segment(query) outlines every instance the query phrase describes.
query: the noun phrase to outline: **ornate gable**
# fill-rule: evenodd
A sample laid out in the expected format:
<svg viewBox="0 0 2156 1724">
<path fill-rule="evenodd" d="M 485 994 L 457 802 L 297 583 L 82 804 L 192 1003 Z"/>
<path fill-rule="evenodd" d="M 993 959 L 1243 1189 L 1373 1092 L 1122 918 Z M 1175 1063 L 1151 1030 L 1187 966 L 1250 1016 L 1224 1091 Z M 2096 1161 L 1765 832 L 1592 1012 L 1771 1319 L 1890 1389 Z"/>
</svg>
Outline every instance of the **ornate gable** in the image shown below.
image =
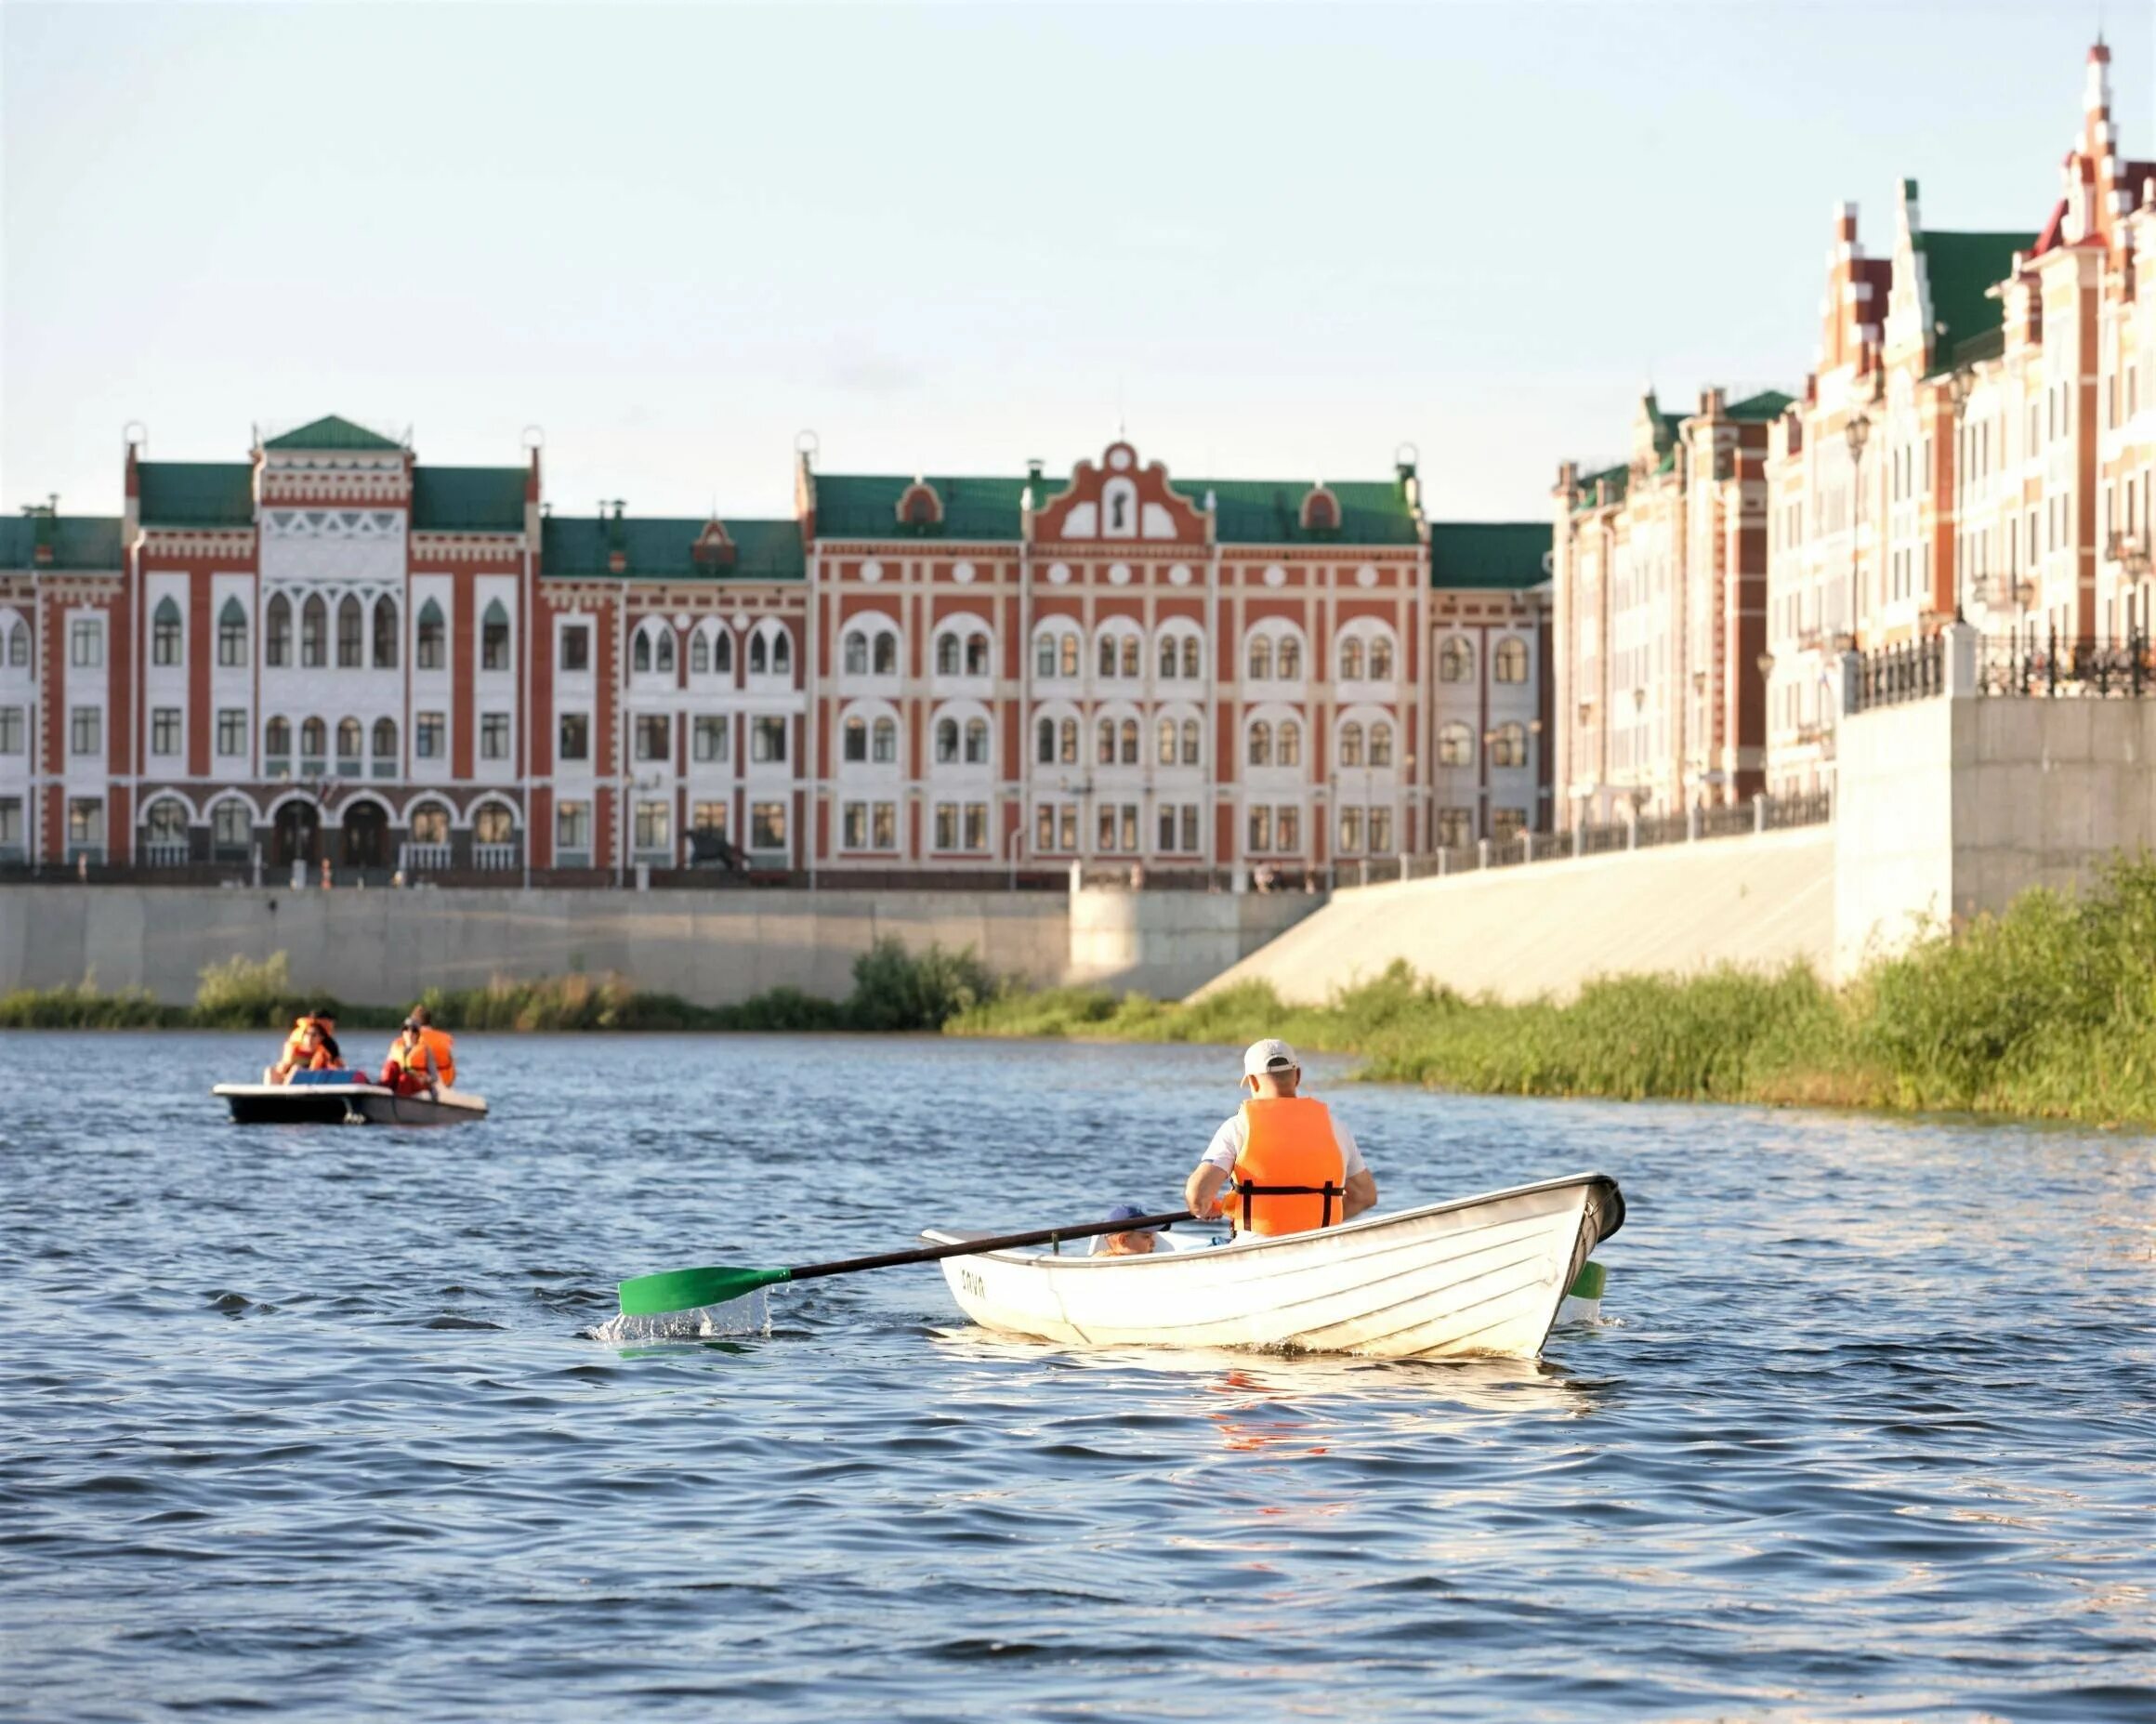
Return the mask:
<svg viewBox="0 0 2156 1724">
<path fill-rule="evenodd" d="M 1034 541 L 1082 541 L 1199 545 L 1207 541 L 1207 516 L 1170 486 L 1164 463 L 1141 466 L 1134 447 L 1119 440 L 1105 450 L 1100 463 L 1080 462 L 1067 489 L 1045 502 L 1036 499 Z"/>
</svg>

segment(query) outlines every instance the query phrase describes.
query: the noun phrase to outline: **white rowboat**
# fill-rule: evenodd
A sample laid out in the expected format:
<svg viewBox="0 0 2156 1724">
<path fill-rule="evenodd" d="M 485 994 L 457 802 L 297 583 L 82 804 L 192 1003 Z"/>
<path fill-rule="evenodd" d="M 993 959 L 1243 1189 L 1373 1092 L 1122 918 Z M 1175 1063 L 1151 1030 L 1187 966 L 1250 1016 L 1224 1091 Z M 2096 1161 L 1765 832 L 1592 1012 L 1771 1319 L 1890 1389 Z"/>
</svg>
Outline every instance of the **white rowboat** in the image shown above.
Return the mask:
<svg viewBox="0 0 2156 1724">
<path fill-rule="evenodd" d="M 1572 1282 L 1596 1247 L 1622 1225 L 1625 1206 L 1616 1181 L 1602 1174 L 1583 1174 L 1480 1196 L 1362 1218 L 1321 1231 L 1128 1257 L 1006 1250 L 945 1259 L 942 1266 L 956 1302 L 975 1323 L 993 1330 L 1069 1343 L 1304 1350 L 1390 1359 L 1539 1355 Z M 923 1235 L 935 1244 L 958 1244 L 974 1235 L 938 1230 Z"/>
</svg>

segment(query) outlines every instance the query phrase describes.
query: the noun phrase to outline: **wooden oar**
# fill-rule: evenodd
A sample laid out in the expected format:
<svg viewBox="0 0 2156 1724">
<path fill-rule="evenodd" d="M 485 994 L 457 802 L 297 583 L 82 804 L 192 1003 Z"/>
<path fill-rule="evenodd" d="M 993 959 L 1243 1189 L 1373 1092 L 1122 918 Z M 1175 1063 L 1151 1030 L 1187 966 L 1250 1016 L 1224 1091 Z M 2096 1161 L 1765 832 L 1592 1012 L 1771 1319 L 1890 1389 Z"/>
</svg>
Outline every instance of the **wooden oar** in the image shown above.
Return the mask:
<svg viewBox="0 0 2156 1724">
<path fill-rule="evenodd" d="M 620 1308 L 624 1316 L 655 1315 L 720 1304 L 774 1284 L 1026 1246 L 1168 1226 L 1195 1218 L 1187 1210 L 1112 1221 L 1084 1223 L 784 1269 L 721 1265 L 659 1272 L 625 1280 L 619 1284 Z"/>
</svg>

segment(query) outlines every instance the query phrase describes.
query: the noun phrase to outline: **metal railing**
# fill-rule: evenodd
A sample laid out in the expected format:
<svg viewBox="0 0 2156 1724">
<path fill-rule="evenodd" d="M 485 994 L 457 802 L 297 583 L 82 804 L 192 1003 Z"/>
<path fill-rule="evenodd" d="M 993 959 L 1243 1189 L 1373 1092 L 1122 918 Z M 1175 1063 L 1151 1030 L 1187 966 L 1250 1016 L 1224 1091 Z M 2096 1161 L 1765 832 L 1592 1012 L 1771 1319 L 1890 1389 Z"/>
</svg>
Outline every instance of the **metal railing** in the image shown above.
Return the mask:
<svg viewBox="0 0 2156 1724">
<path fill-rule="evenodd" d="M 1882 648 L 1859 655 L 1859 672 L 1853 707 L 1860 711 L 1933 697 L 1946 692 L 1944 637 L 1936 635 L 1902 645 Z"/>
<path fill-rule="evenodd" d="M 2047 698 L 2145 698 L 2156 694 L 2156 645 L 2148 630 L 2137 629 L 2121 638 L 2062 638 L 2054 629 L 2040 633 L 2031 627 L 2011 635 L 1987 638 L 1980 643 L 1978 691 L 1985 696 Z"/>
</svg>

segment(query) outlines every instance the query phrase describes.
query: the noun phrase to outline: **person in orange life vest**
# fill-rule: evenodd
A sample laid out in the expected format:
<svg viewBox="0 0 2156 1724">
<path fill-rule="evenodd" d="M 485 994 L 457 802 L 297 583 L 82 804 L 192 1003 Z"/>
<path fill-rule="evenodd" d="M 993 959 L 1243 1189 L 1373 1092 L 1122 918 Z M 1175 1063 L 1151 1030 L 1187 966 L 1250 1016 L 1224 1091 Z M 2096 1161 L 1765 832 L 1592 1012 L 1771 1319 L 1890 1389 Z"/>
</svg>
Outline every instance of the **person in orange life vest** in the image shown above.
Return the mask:
<svg viewBox="0 0 2156 1724">
<path fill-rule="evenodd" d="M 450 1083 L 437 1063 L 424 1026 L 415 1014 L 405 1020 L 383 1067 L 379 1082 L 401 1095 L 431 1093 Z"/>
<path fill-rule="evenodd" d="M 341 1052 L 335 1037 L 335 1007 L 324 1006 L 297 1019 L 277 1063 L 265 1073 L 265 1081 L 271 1084 L 286 1084 L 294 1071 L 304 1069 L 326 1069 L 341 1065 Z M 315 1056 L 319 1052 L 327 1056 L 318 1059 Z M 309 1042 L 310 1035 L 314 1038 L 312 1046 Z"/>
<path fill-rule="evenodd" d="M 1350 1132 L 1323 1103 L 1297 1095 L 1301 1073 L 1298 1058 L 1286 1043 L 1270 1038 L 1255 1043 L 1244 1054 L 1242 1085 L 1250 1093 L 1236 1114 L 1222 1124 L 1186 1185 L 1186 1204 L 1201 1219 L 1225 1216 L 1242 1231 L 1273 1236 L 1311 1230 L 1354 1217 L 1376 1204 L 1377 1187 Z"/>
<path fill-rule="evenodd" d="M 410 1016 L 416 1022 L 437 1072 L 442 1088 L 455 1087 L 456 1071 L 453 1037 L 447 1033 L 433 1026 L 428 1009 L 423 1004 L 414 1006 Z"/>
</svg>

